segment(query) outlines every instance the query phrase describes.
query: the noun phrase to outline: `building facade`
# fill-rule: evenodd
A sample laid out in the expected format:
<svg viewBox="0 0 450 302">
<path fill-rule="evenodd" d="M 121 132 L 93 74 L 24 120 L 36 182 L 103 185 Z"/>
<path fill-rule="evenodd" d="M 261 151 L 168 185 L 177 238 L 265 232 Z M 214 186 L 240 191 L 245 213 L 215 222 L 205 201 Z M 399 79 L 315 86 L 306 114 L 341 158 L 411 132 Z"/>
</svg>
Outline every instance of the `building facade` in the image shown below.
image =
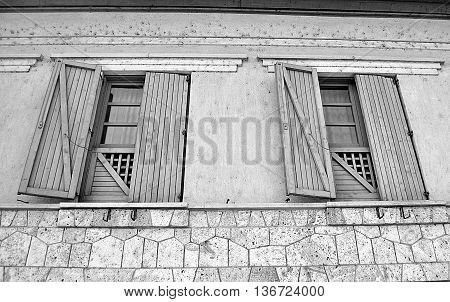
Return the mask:
<svg viewBox="0 0 450 302">
<path fill-rule="evenodd" d="M 24 2 L 26 7 L 3 6 L 0 15 L 0 156 L 5 159 L 0 168 L 0 281 L 426 281 L 449 280 L 450 250 L 449 198 L 450 188 L 449 131 L 450 127 L 449 6 L 439 2 L 379 1 L 377 5 L 358 1 L 342 1 L 337 8 L 325 0 L 317 7 L 280 1 L 277 7 L 243 1 L 221 6 L 184 7 L 180 0 L 175 7 L 126 7 L 118 2 L 109 7 L 68 7 L 64 0 L 57 6 Z"/>
</svg>

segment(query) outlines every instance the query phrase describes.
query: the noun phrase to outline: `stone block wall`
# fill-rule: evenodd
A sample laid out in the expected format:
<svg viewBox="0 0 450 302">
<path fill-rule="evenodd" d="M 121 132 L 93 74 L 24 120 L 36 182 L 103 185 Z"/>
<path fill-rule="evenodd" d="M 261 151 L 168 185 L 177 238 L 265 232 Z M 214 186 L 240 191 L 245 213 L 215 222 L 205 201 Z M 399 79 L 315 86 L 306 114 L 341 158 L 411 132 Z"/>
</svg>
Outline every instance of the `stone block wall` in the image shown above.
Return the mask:
<svg viewBox="0 0 450 302">
<path fill-rule="evenodd" d="M 141 209 L 72 209 L 50 210 L 2 210 L 0 216 L 0 281 L 285 281 L 424 281 L 449 280 L 450 250 L 450 227 L 446 206 L 404 208 L 403 214 L 398 207 L 384 208 L 377 214 L 376 208 L 345 208 L 278 210 L 212 210 L 206 211 L 181 209 L 169 210 Z"/>
</svg>

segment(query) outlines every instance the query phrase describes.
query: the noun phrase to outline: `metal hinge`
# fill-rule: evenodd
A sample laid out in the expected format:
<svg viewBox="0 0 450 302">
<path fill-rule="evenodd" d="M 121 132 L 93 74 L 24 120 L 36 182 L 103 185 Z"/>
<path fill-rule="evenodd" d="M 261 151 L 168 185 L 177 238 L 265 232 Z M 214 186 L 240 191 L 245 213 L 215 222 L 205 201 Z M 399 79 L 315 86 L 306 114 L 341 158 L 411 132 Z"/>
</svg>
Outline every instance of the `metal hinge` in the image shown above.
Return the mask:
<svg viewBox="0 0 450 302">
<path fill-rule="evenodd" d="M 431 194 L 427 191 L 424 191 L 423 194 L 425 196 L 426 200 L 429 200 L 429 195 Z"/>
<path fill-rule="evenodd" d="M 287 123 L 283 123 L 283 128 L 284 130 L 288 130 L 288 124 Z"/>
<path fill-rule="evenodd" d="M 413 131 L 411 130 L 410 129 L 407 133 L 408 136 L 413 137 Z"/>
<path fill-rule="evenodd" d="M 187 81 L 189 82 L 191 80 L 191 76 L 189 75 L 187 75 L 186 80 Z"/>
<path fill-rule="evenodd" d="M 395 77 L 393 78 L 394 84 L 398 86 L 399 85 L 399 81 L 397 77 Z"/>
<path fill-rule="evenodd" d="M 182 135 L 186 135 L 187 132 L 186 129 L 183 129 L 181 132 Z"/>
</svg>

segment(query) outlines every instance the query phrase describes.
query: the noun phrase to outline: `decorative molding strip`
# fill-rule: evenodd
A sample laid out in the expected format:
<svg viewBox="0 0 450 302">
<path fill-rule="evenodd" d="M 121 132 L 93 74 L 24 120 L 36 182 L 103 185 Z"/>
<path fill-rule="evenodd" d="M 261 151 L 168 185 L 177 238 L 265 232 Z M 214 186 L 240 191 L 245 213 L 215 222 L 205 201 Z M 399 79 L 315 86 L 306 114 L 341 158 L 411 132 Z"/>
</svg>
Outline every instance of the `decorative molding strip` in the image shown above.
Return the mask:
<svg viewBox="0 0 450 302">
<path fill-rule="evenodd" d="M 258 59 L 262 61 L 262 64 L 268 68 L 268 72 L 274 72 L 274 65 L 279 62 L 317 68 L 317 71 L 325 73 L 331 72 L 377 74 L 393 74 L 426 75 L 437 75 L 445 60 L 435 59 L 419 58 L 415 59 L 407 58 L 371 57 L 343 56 L 330 57 L 330 56 L 284 55 L 259 55 Z"/>
<path fill-rule="evenodd" d="M 32 66 L 33 66 L 42 58 L 40 54 L 0 54 L 0 72 L 28 72 Z"/>
<path fill-rule="evenodd" d="M 93 53 L 91 54 L 53 54 L 49 57 L 53 59 L 66 59 L 80 61 L 84 63 L 97 64 L 102 65 L 103 70 L 110 71 L 192 71 L 215 72 L 236 72 L 238 67 L 242 65 L 243 61 L 247 59 L 248 55 L 238 54 L 186 54 L 168 53 L 164 54 L 146 53 L 132 53 L 128 54 L 114 53 Z"/>
</svg>

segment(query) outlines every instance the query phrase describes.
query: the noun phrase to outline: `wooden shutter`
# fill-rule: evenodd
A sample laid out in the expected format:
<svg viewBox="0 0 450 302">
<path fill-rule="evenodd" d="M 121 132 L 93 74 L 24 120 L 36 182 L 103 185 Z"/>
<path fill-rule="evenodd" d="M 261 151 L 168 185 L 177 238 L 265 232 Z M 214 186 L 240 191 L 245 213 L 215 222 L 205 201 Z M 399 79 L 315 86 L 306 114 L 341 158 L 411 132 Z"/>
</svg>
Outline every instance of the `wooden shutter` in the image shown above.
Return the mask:
<svg viewBox="0 0 450 302">
<path fill-rule="evenodd" d="M 329 198 L 335 198 L 335 193 L 330 154 L 327 139 L 324 118 L 317 73 L 315 69 L 305 68 L 287 64 L 279 64 L 275 66 L 278 96 L 282 124 L 281 128 L 283 141 L 286 177 L 287 183 L 287 193 L 290 194 Z"/>
<path fill-rule="evenodd" d="M 425 189 L 420 169 L 411 138 L 402 102 L 397 88 L 393 78 L 373 75 L 356 75 L 355 77 L 360 98 L 362 110 L 366 126 L 369 143 L 373 157 L 381 200 L 417 200 L 424 199 Z"/>
<path fill-rule="evenodd" d="M 189 76 L 181 74 L 159 73 L 151 72 L 146 74 L 146 78 L 138 125 L 135 159 L 133 164 L 132 179 L 130 190 L 130 201 L 139 202 L 174 202 L 181 201 L 182 181 L 186 127 L 187 106 L 189 83 Z"/>
<path fill-rule="evenodd" d="M 24 194 L 72 199 L 79 193 L 81 172 L 84 168 L 85 160 L 89 143 L 95 110 L 99 92 L 101 72 L 101 68 L 96 66 L 72 62 L 58 61 L 55 66 L 45 95 L 44 102 L 40 115 L 26 163 L 18 194 Z"/>
</svg>

